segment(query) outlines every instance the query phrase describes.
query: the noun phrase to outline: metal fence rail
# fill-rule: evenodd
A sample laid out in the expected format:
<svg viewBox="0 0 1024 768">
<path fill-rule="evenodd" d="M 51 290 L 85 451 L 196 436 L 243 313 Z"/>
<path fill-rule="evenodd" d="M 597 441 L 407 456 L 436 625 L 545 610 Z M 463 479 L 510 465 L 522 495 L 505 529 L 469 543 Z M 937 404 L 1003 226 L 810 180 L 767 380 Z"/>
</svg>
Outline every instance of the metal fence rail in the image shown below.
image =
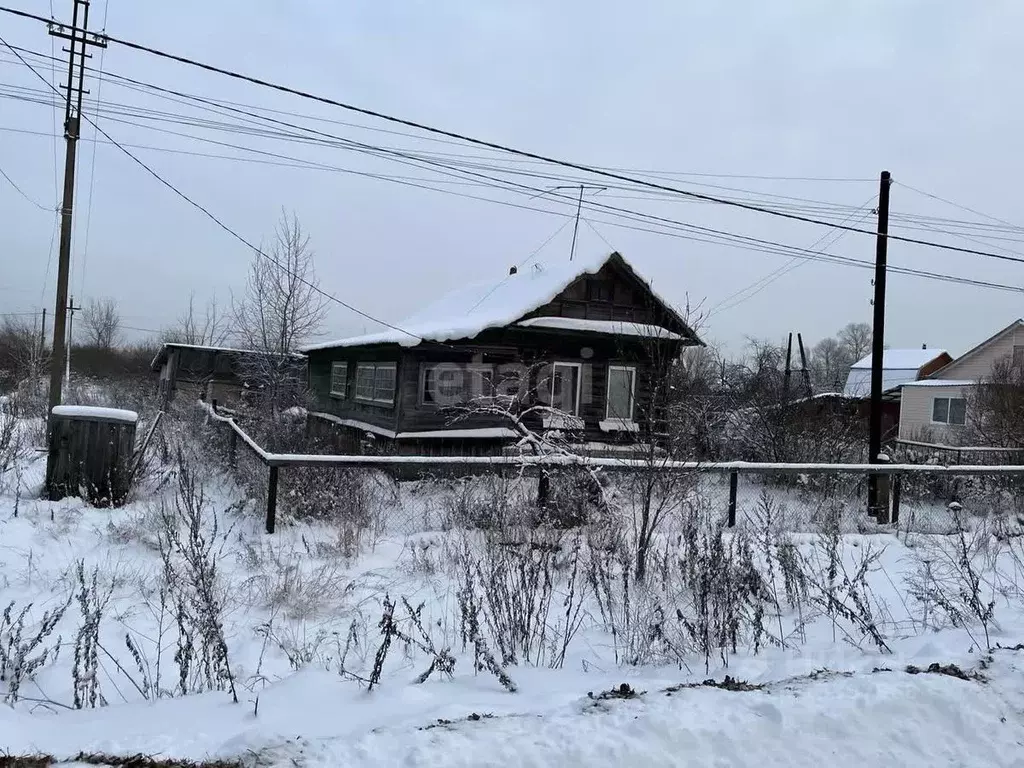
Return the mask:
<svg viewBox="0 0 1024 768">
<path fill-rule="evenodd" d="M 540 476 L 539 495 L 543 498 L 545 469 L 591 468 L 609 472 L 636 472 L 643 471 L 728 476 L 728 526 L 736 525 L 740 476 L 841 476 L 866 478 L 875 475 L 884 481 L 887 516 L 881 523 L 898 522 L 905 484 L 910 478 L 967 477 L 1024 480 L 1024 465 L 843 464 L 813 463 L 699 462 L 643 458 L 603 457 L 568 454 L 473 456 L 337 455 L 275 453 L 265 450 L 231 417 L 218 413 L 215 400 L 212 405 L 202 404 L 211 421 L 228 429 L 228 459 L 230 467 L 236 466 L 239 439 L 259 462 L 268 467 L 266 514 L 266 531 L 271 534 L 275 531 L 279 473 L 281 467 L 332 467 L 389 470 L 409 469 L 422 471 L 462 469 L 473 471 L 489 468 L 496 470 L 512 467 L 521 470 L 535 469 Z"/>
</svg>

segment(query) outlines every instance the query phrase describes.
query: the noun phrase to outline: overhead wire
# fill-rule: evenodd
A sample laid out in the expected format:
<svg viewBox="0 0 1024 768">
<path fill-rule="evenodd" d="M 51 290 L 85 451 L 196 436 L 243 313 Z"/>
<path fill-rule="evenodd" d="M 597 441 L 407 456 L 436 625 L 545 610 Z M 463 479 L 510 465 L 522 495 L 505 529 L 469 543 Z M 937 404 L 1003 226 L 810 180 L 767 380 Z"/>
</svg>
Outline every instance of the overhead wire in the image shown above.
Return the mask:
<svg viewBox="0 0 1024 768">
<path fill-rule="evenodd" d="M 807 262 L 808 261 L 800 256 L 794 256 L 782 266 L 749 285 L 744 287 L 728 296 L 709 309 L 709 316 L 722 311 L 726 311 L 752 298 L 773 282 Z M 812 250 L 819 247 L 829 237 L 833 238 L 830 242 L 822 247 L 822 251 L 826 251 L 840 240 L 847 232 L 833 230 L 820 238 L 808 247 Z M 878 196 L 874 195 L 857 209 L 861 210 L 868 207 Z M 849 217 L 853 219 L 853 213 Z"/>
<path fill-rule="evenodd" d="M 322 296 L 367 319 L 411 337 L 415 335 L 397 326 L 373 316 L 322 289 L 314 283 L 293 272 L 276 258 L 264 252 L 230 227 L 206 208 L 178 189 L 131 152 L 122 146 L 84 112 L 81 116 L 109 141 L 158 181 L 191 205 L 199 210 L 223 230 L 238 240 L 258 255 L 266 259 L 290 276 Z M 47 81 L 25 60 L 25 65 L 44 82 Z M 0 42 L 10 48 L 5 39 L 0 35 Z"/>
<path fill-rule="evenodd" d="M 53 208 L 48 207 L 40 203 L 29 195 L 0 167 L 0 174 L 20 196 L 37 208 L 44 211 L 52 212 Z"/>
<path fill-rule="evenodd" d="M 91 149 L 89 193 L 87 206 L 81 269 L 79 280 L 79 290 L 84 292 L 86 278 L 94 194 L 95 186 L 96 160 L 98 132 L 94 128 Z M 95 108 L 97 112 L 97 120 L 103 82 L 106 46 L 100 49 L 99 69 L 96 90 Z M 104 0 L 104 10 L 101 28 L 101 34 L 106 31 L 110 0 Z"/>
<path fill-rule="evenodd" d="M 463 141 L 497 151 L 509 152 L 521 157 L 532 158 L 538 161 L 562 166 L 585 172 L 619 179 L 626 183 L 644 186 L 684 196 L 690 198 L 725 204 L 825 226 L 836 227 L 834 223 L 781 211 L 770 210 L 760 206 L 674 188 L 601 171 L 592 167 L 555 159 L 454 133 L 357 107 L 263 81 L 244 75 L 190 60 L 133 43 L 107 36 L 109 40 L 159 55 L 250 82 L 337 106 L 366 115 L 421 130 Z M 662 217 L 657 217 L 642 213 L 599 204 L 599 207 L 633 216 L 635 222 L 639 216 L 640 220 L 654 221 L 662 229 L 668 224 L 696 231 L 702 231 L 714 236 L 747 241 L 747 245 L 760 243 L 769 250 L 773 248 L 793 251 L 793 247 L 786 245 L 707 228 L 698 227 Z M 1009 286 L 929 272 L 902 268 L 893 268 L 893 271 L 989 287 L 996 287 L 1009 290 L 1021 290 L 1014 286 Z M 933 247 L 1014 261 L 1024 261 L 1020 259 L 971 249 L 967 249 L 913 238 L 897 237 L 891 238 Z M 410 158 L 403 153 L 346 140 L 350 144 L 371 152 L 405 156 L 421 163 L 425 162 L 423 157 Z M 854 227 L 839 225 L 840 230 L 869 234 L 875 234 L 867 230 L 862 230 Z M 530 189 L 525 185 L 516 184 L 504 179 L 491 179 L 507 187 L 510 185 Z M 870 266 L 869 263 L 856 260 L 848 260 L 859 266 Z M 640 227 L 633 227 L 616 222 L 608 222 L 615 226 L 624 226 L 644 230 Z M 145 164 L 132 156 L 138 162 L 153 173 Z M 299 127 L 300 130 L 310 131 L 307 127 Z M 466 169 L 457 169 L 461 173 L 466 173 Z M 847 263 L 834 260 L 833 263 Z M 721 244 L 717 239 L 712 241 Z M 648 227 L 647 231 L 654 231 Z"/>
<path fill-rule="evenodd" d="M 104 33 L 103 39 L 132 49 L 248 83 L 408 128 L 486 148 L 540 161 L 602 177 L 674 193 L 681 196 L 713 202 L 727 206 L 824 227 L 837 226 L 851 232 L 873 236 L 877 233 L 846 225 L 837 225 L 812 216 L 777 210 L 751 203 L 726 199 L 716 196 L 642 179 L 572 161 L 561 159 L 444 129 L 285 85 L 169 52 L 147 45 Z M 1015 262 L 1024 263 L 1023 258 L 888 233 L 889 239 L 956 252 Z M 51 21 L 39 15 L 0 5 L 0 11 L 46 23 Z"/>
</svg>

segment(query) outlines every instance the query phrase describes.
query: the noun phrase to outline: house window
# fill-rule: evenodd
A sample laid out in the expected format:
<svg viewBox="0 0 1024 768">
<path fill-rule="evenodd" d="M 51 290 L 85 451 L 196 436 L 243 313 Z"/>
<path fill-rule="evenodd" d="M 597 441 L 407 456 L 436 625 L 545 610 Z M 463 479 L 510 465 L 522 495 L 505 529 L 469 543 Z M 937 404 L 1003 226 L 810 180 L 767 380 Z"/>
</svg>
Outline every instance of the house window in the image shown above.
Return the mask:
<svg viewBox="0 0 1024 768">
<path fill-rule="evenodd" d="M 613 299 L 614 285 L 611 281 L 594 279 L 588 282 L 588 298 L 590 301 L 611 302 Z"/>
<path fill-rule="evenodd" d="M 384 404 L 393 404 L 395 395 L 396 363 L 359 363 L 357 369 L 355 398 L 360 400 Z"/>
<path fill-rule="evenodd" d="M 958 398 L 936 397 L 933 401 L 933 409 L 932 422 L 957 426 L 964 425 L 966 421 L 966 398 Z"/>
<path fill-rule="evenodd" d="M 567 414 L 575 416 L 579 415 L 581 376 L 581 364 L 574 363 L 554 362 L 552 368 L 552 374 L 550 384 L 551 407 Z"/>
<path fill-rule="evenodd" d="M 635 367 L 617 366 L 609 366 L 606 405 L 606 419 L 611 420 L 632 421 L 633 417 L 636 388 L 636 371 Z"/>
<path fill-rule="evenodd" d="M 1024 367 L 1024 345 L 1014 345 L 1012 353 L 1012 365 L 1017 368 L 1020 368 Z"/>
<path fill-rule="evenodd" d="M 330 395 L 337 398 L 345 398 L 347 395 L 347 375 L 348 369 L 347 362 L 336 362 L 331 363 L 330 382 Z"/>
<path fill-rule="evenodd" d="M 421 380 L 421 404 L 451 405 L 480 398 L 494 396 L 494 369 L 488 365 L 438 364 L 440 365 L 424 365 Z"/>
</svg>

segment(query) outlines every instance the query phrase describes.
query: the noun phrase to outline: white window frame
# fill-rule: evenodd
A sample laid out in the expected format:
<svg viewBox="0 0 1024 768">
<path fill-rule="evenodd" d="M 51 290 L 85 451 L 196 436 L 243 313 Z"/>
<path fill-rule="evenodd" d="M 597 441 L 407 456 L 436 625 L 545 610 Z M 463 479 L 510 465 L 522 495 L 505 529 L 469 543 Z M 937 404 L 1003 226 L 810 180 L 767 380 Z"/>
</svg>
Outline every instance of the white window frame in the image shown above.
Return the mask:
<svg viewBox="0 0 1024 768">
<path fill-rule="evenodd" d="M 478 398 L 482 400 L 493 398 L 496 369 L 494 365 L 478 363 L 469 363 L 467 364 L 457 364 L 463 373 L 463 393 L 468 397 L 463 402 L 472 402 Z M 426 392 L 427 374 L 429 370 L 447 364 L 434 362 L 421 364 L 420 369 L 418 391 L 418 404 L 427 407 L 441 407 L 435 402 L 429 402 L 426 398 Z M 485 374 L 490 374 L 491 393 L 482 392 L 478 394 L 469 391 L 474 373 Z"/>
<path fill-rule="evenodd" d="M 554 361 L 552 364 L 551 376 L 552 382 L 551 390 L 553 399 L 553 383 L 558 367 L 576 368 L 576 391 L 574 399 L 574 408 L 573 412 L 560 412 L 564 415 L 578 418 L 580 414 L 580 403 L 582 391 L 582 363 L 576 362 Z"/>
<path fill-rule="evenodd" d="M 953 427 L 965 426 L 967 419 L 967 406 L 966 397 L 960 396 L 944 395 L 946 396 L 935 396 L 932 398 L 931 423 L 944 426 Z M 960 423 L 950 421 L 953 401 L 963 401 L 964 405 L 964 421 Z M 942 400 L 947 401 L 946 410 L 946 420 L 942 421 L 935 418 L 935 411 L 936 403 Z"/>
<path fill-rule="evenodd" d="M 606 403 L 605 418 L 599 425 L 602 431 L 637 431 L 637 426 L 634 419 L 635 412 L 638 373 L 636 366 L 620 365 L 608 365 L 605 396 Z M 610 395 L 612 374 L 616 371 L 625 371 L 629 373 L 631 378 L 630 401 L 630 412 L 628 417 L 614 414 L 610 411 L 611 401 Z"/>
<path fill-rule="evenodd" d="M 359 361 L 356 368 L 356 379 L 354 400 L 381 405 L 394 405 L 398 388 L 397 369 L 397 364 L 393 362 Z M 368 397 L 359 393 L 359 377 L 360 371 L 368 369 L 372 371 L 372 380 L 373 386 L 372 390 L 376 395 L 376 386 L 377 370 L 382 369 L 392 369 L 394 376 L 394 382 L 390 399 L 380 398 L 373 396 Z"/>
<path fill-rule="evenodd" d="M 547 429 L 583 429 L 584 422 L 580 414 L 582 392 L 583 364 L 578 362 L 554 361 L 551 364 L 550 384 L 549 388 L 552 400 L 554 399 L 554 387 L 553 383 L 557 367 L 576 368 L 576 391 L 574 401 L 574 413 L 569 413 L 556 409 L 554 403 L 550 402 L 550 407 L 558 411 L 550 413 L 542 419 L 542 426 Z"/>
<path fill-rule="evenodd" d="M 332 361 L 331 364 L 329 386 L 329 392 L 330 396 L 339 399 L 346 399 L 348 396 L 348 361 Z M 335 389 L 335 372 L 338 370 L 343 370 L 345 376 L 344 389 L 339 391 Z"/>
</svg>

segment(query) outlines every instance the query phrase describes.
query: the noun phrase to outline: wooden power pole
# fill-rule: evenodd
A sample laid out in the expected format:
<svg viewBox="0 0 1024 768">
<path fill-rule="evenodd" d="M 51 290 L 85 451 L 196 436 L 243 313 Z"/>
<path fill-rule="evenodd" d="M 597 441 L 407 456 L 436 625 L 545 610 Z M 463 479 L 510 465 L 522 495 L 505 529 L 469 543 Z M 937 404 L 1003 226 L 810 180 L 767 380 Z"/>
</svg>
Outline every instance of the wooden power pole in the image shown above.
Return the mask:
<svg viewBox="0 0 1024 768">
<path fill-rule="evenodd" d="M 882 402 L 885 304 L 889 208 L 891 177 L 889 171 L 882 171 L 880 178 L 874 283 L 871 387 L 869 434 L 869 464 L 879 463 L 882 438 Z M 882 477 L 873 473 L 869 477 L 868 500 L 868 512 L 881 521 L 888 518 L 888 494 L 882 491 Z"/>
<path fill-rule="evenodd" d="M 75 184 L 76 150 L 80 134 L 85 62 L 87 46 L 106 47 L 106 39 L 88 31 L 89 0 L 75 0 L 71 27 L 54 22 L 50 26 L 49 34 L 69 41 L 69 45 L 63 50 L 69 54 L 64 127 L 66 147 L 56 294 L 55 300 L 49 395 L 49 409 L 62 403 L 62 385 L 65 372 L 69 274 L 72 239 L 72 215 Z"/>
</svg>

